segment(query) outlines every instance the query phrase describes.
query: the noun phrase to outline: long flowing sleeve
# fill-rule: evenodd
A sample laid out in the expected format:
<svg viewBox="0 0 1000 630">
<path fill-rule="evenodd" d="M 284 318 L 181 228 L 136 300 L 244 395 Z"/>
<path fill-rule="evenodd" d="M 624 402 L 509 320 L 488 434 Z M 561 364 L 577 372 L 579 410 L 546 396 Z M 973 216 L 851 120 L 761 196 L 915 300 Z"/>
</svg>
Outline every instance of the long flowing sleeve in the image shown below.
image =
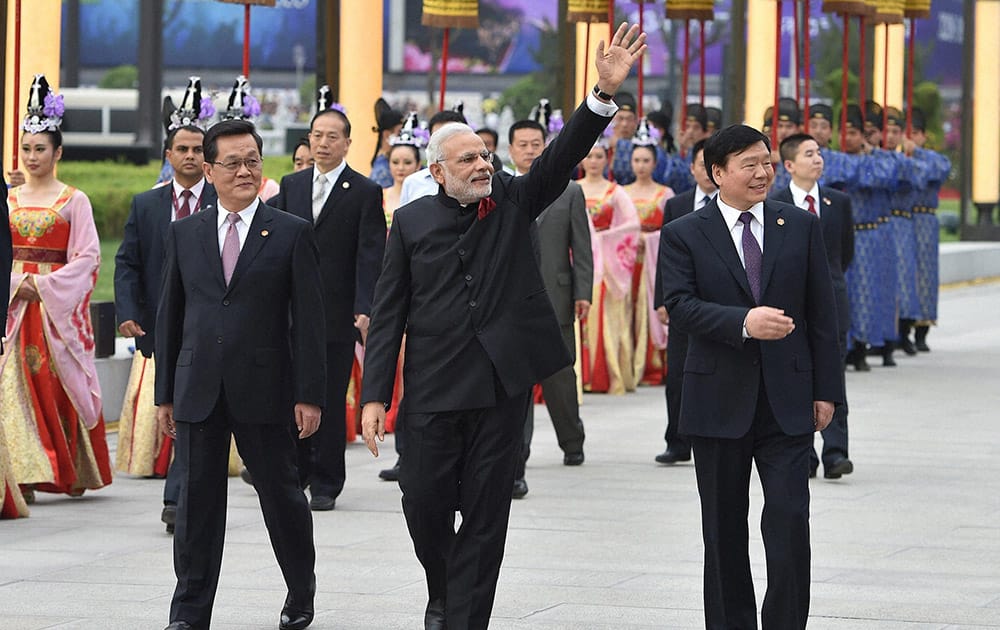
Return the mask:
<svg viewBox="0 0 1000 630">
<path fill-rule="evenodd" d="M 631 284 L 636 260 L 638 243 L 640 238 L 640 223 L 637 211 L 632 201 L 621 186 L 615 186 L 610 201 L 614 209 L 611 226 L 597 235 L 604 272 L 603 276 L 609 291 L 615 299 L 621 299 L 631 292 Z"/>
<path fill-rule="evenodd" d="M 90 201 L 84 193 L 75 190 L 70 200 L 59 212 L 70 224 L 65 265 L 51 273 L 34 277 L 45 315 L 44 324 L 55 364 L 66 390 L 88 429 L 97 425 L 101 411 L 101 393 L 94 360 L 94 338 L 89 312 L 90 296 L 96 282 L 100 259 L 100 246 Z"/>
</svg>

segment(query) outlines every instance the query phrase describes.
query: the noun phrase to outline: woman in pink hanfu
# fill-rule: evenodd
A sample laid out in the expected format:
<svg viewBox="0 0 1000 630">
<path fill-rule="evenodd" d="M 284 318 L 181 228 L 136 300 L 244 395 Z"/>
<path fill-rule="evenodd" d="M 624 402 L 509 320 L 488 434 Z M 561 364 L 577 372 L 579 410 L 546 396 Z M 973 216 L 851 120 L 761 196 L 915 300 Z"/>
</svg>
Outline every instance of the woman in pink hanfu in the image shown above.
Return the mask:
<svg viewBox="0 0 1000 630">
<path fill-rule="evenodd" d="M 618 394 L 634 390 L 636 384 L 633 368 L 634 347 L 631 330 L 633 309 L 631 291 L 632 278 L 640 235 L 640 225 L 635 206 L 622 187 L 606 179 L 604 174 L 608 161 L 607 149 L 599 142 L 582 162 L 584 178 L 579 180 L 597 236 L 593 243 L 595 273 L 593 305 L 585 321 L 581 353 L 584 391 Z"/>
</svg>

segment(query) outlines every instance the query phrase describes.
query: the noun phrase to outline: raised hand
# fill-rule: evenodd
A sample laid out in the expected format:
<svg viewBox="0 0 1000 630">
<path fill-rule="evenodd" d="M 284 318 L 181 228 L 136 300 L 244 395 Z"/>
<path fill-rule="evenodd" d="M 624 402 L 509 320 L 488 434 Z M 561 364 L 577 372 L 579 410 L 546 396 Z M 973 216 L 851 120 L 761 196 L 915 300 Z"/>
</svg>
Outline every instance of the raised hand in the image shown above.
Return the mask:
<svg viewBox="0 0 1000 630">
<path fill-rule="evenodd" d="M 627 77 L 631 68 L 636 61 L 646 50 L 646 33 L 639 33 L 638 25 L 629 26 L 624 21 L 619 27 L 612 38 L 610 46 L 605 49 L 605 43 L 602 39 L 598 45 L 595 60 L 595 65 L 599 76 L 597 84 L 602 91 L 610 94 L 614 94 Z"/>
</svg>

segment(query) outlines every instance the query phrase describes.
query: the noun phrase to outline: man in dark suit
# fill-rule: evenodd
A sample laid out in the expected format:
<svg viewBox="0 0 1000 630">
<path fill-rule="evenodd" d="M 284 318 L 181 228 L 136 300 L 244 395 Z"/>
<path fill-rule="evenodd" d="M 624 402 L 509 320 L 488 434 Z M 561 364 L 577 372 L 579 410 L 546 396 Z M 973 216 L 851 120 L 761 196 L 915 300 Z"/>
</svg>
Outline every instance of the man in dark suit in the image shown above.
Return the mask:
<svg viewBox="0 0 1000 630">
<path fill-rule="evenodd" d="M 539 254 L 539 266 L 545 287 L 557 317 L 564 342 L 572 357 L 576 348 L 575 319 L 584 317 L 589 310 L 593 281 L 593 256 L 591 246 L 591 226 L 582 189 L 576 182 L 570 182 L 562 194 L 538 216 L 535 222 Z M 572 466 L 583 464 L 585 432 L 579 413 L 576 373 L 572 363 L 541 382 L 544 397 L 560 447 L 564 453 L 564 464 Z M 514 122 L 509 131 L 509 153 L 518 177 L 525 175 L 545 147 L 547 132 L 542 123 L 532 120 Z M 518 460 L 512 498 L 523 498 L 528 490 L 524 475 L 534 428 L 534 405 L 529 403 L 526 417 L 522 457 Z"/>
<path fill-rule="evenodd" d="M 394 216 L 377 291 L 365 364 L 362 425 L 366 445 L 377 455 L 376 440 L 384 436 L 385 405 L 391 396 L 399 345 L 405 328 L 407 337 L 404 367 L 406 428 L 406 449 L 400 473 L 404 512 L 417 556 L 425 568 L 429 595 L 424 628 L 478 630 L 488 627 L 504 548 L 515 465 L 521 450 L 524 420 L 532 386 L 570 364 L 570 358 L 533 253 L 530 232 L 538 215 L 564 192 L 573 169 L 589 151 L 616 111 L 611 98 L 644 48 L 645 35 L 621 25 L 607 50 L 600 43 L 595 61 L 599 76 L 595 91 L 568 121 L 565 128 L 522 178 L 493 170 L 492 157 L 469 126 L 447 125 L 431 137 L 426 156 L 440 192 L 400 208 Z M 461 509 L 462 525 L 455 531 L 455 509 Z"/>
<path fill-rule="evenodd" d="M 786 204 L 765 200 L 773 175 L 767 137 L 746 125 L 732 125 L 706 140 L 703 159 L 720 192 L 704 209 L 664 226 L 663 294 L 671 322 L 689 334 L 681 408 L 680 432 L 690 437 L 694 453 L 705 546 L 704 605 L 707 628 L 757 628 L 757 616 L 748 549 L 749 482 L 754 462 L 765 494 L 761 530 L 766 553 L 768 585 L 761 613 L 764 628 L 804 629 L 808 618 L 810 573 L 808 460 L 814 431 L 827 427 L 837 403 L 843 402 L 843 374 L 837 344 L 837 325 L 832 286 L 819 219 Z"/>
<path fill-rule="evenodd" d="M 261 139 L 249 121 L 232 120 L 218 123 L 206 133 L 204 144 L 205 176 L 218 192 L 218 205 L 168 226 L 164 275 L 156 322 L 156 399 L 159 425 L 176 440 L 177 456 L 188 463 L 182 480 L 174 541 L 174 564 L 178 581 L 171 606 L 169 630 L 208 628 L 221 565 L 225 529 L 228 455 L 231 434 L 253 478 L 274 551 L 289 591 L 278 624 L 282 630 L 306 628 L 313 618 L 315 556 L 310 509 L 297 479 L 295 441 L 289 429 L 293 418 L 301 440 L 316 432 L 325 400 L 325 364 L 322 352 L 324 315 L 316 245 L 310 223 L 263 204 L 257 197 L 262 175 Z"/>
<path fill-rule="evenodd" d="M 4 227 L 0 232 L 0 275 L 8 275 L 8 283 L 0 283 L 0 294 L 2 309 L 0 316 L 0 354 L 3 354 L 3 341 L 5 337 L 8 307 L 10 301 L 9 290 L 9 279 L 13 262 L 12 241 L 10 232 L 8 227 Z M 9 226 L 9 214 L 7 202 L 7 185 L 0 172 L 0 219 L 4 226 Z"/>
<path fill-rule="evenodd" d="M 115 258 L 115 308 L 121 336 L 135 339 L 136 348 L 147 361 L 153 357 L 155 322 L 164 258 L 164 244 L 168 227 L 172 221 L 182 219 L 200 210 L 214 208 L 217 198 L 214 187 L 204 181 L 203 130 L 192 124 L 169 129 L 166 141 L 166 158 L 173 168 L 174 176 L 167 184 L 139 194 L 133 198 L 122 241 Z M 183 475 L 181 460 L 175 458 L 170 467 L 165 485 L 161 521 L 165 523 L 168 532 L 174 532 L 180 480 Z"/>
<path fill-rule="evenodd" d="M 665 434 L 666 450 L 654 458 L 657 463 L 668 464 L 690 461 L 690 444 L 686 437 L 678 434 L 684 362 L 687 354 L 687 334 L 676 325 L 669 329 L 667 345 L 667 370 L 665 388 L 667 411 L 667 426 Z M 704 162 L 703 151 L 705 140 L 697 140 L 691 151 L 692 159 L 690 170 L 696 184 L 695 188 L 667 200 L 664 211 L 664 225 L 690 213 L 701 209 L 715 197 L 717 188 L 708 175 Z M 657 306 L 657 313 L 662 323 L 669 324 L 669 317 L 662 298 L 662 273 L 661 264 L 664 259 L 661 253 L 658 258 L 654 291 L 654 302 Z M 661 227 L 660 251 L 664 245 L 664 235 Z"/>
<path fill-rule="evenodd" d="M 309 134 L 310 146 L 315 163 L 313 168 L 288 175 L 282 179 L 279 194 L 268 203 L 313 223 L 320 255 L 319 266 L 326 315 L 324 344 L 328 373 L 326 395 L 328 402 L 325 420 L 315 436 L 299 444 L 300 477 L 304 487 L 310 487 L 312 510 L 332 510 L 346 480 L 345 461 L 346 433 L 345 402 L 356 342 L 365 342 L 374 291 L 385 247 L 386 228 L 380 187 L 348 166 L 345 160 L 351 141 L 351 124 L 340 110 L 321 107 L 313 118 Z"/>
<path fill-rule="evenodd" d="M 771 195 L 772 199 L 793 205 L 819 216 L 832 280 L 838 318 L 838 338 L 843 367 L 847 351 L 847 336 L 851 321 L 849 303 L 844 273 L 853 259 L 854 247 L 854 225 L 850 197 L 832 188 L 819 186 L 818 182 L 823 172 L 824 162 L 819 145 L 813 137 L 807 134 L 793 134 L 780 143 L 780 152 L 785 168 L 792 180 L 783 188 L 774 190 Z M 853 471 L 853 464 L 848 456 L 848 407 L 845 395 L 844 404 L 837 406 L 831 424 L 822 431 L 823 442 L 822 457 L 825 479 L 836 479 Z M 815 476 L 819 460 L 814 449 L 811 453 L 811 476 Z"/>
</svg>

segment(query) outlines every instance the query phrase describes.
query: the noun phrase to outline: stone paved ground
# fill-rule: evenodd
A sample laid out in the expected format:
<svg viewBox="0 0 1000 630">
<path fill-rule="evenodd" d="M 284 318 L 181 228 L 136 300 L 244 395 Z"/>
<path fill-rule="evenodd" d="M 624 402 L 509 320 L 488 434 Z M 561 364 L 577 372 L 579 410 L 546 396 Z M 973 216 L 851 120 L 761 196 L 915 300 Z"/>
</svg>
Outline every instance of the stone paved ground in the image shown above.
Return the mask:
<svg viewBox="0 0 1000 630">
<path fill-rule="evenodd" d="M 942 298 L 941 323 L 931 336 L 932 354 L 900 359 L 898 368 L 848 375 L 854 474 L 837 481 L 816 480 L 812 487 L 813 580 L 810 628 L 826 630 L 1000 628 L 1000 325 L 1000 284 L 946 290 Z M 693 466 L 657 467 L 651 458 L 662 449 L 664 406 L 661 388 L 619 397 L 587 395 L 583 412 L 588 432 L 587 463 L 580 468 L 565 468 L 542 407 L 528 471 L 529 496 L 514 504 L 508 546 L 491 627 L 500 630 L 586 630 L 701 627 L 701 543 Z M 29 519 L 0 523 L 0 628 L 6 629 L 157 630 L 165 625 L 172 586 L 171 541 L 158 522 L 162 482 L 118 477 L 110 488 L 75 499 L 41 496 Z M 392 459 L 373 460 L 359 442 L 348 447 L 348 485 L 335 511 L 315 515 L 318 562 L 317 630 L 420 629 L 426 590 L 402 520 L 397 485 L 378 481 L 375 473 Z M 236 479 L 230 481 L 229 530 L 213 628 L 239 630 L 275 628 L 284 594 L 252 489 Z M 766 584 L 759 528 L 760 491 L 753 488 L 752 557 L 760 600 Z"/>
</svg>

